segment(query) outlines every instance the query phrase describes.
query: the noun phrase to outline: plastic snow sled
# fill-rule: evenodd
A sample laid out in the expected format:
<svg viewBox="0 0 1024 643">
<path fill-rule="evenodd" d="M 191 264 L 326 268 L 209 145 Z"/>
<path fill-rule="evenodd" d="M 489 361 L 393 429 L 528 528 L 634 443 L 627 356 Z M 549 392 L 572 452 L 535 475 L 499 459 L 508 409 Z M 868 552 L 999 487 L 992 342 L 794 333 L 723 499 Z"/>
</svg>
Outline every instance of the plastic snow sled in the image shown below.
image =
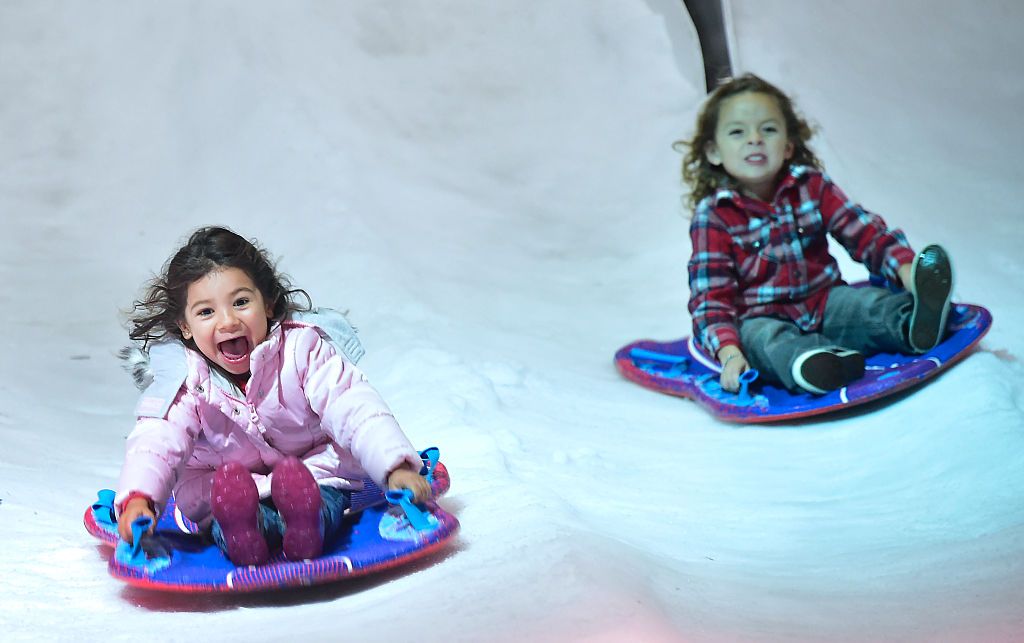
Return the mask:
<svg viewBox="0 0 1024 643">
<path fill-rule="evenodd" d="M 459 526 L 458 520 L 431 501 L 421 506 L 413 504 L 408 490 L 384 492 L 369 479 L 364 479 L 364 490 L 352 493 L 351 508 L 346 513 L 346 528 L 336 542 L 326 542 L 324 554 L 316 559 L 298 562 L 286 560 L 279 551 L 263 566 L 235 567 L 207 535 L 200 534 L 197 526 L 178 511 L 171 498 L 159 519 L 153 536 L 145 534 L 151 521 L 144 517 L 133 524 L 134 546 L 119 539 L 113 509 L 114 491 L 100 490 L 98 501 L 85 511 L 84 521 L 87 532 L 115 548 L 109 563 L 109 571 L 115 577 L 135 586 L 173 592 L 251 592 L 320 584 L 363 575 L 405 564 L 439 549 L 454 536 Z M 432 448 L 422 452 L 424 467 L 421 472 L 430 482 L 435 498 L 446 492 L 450 485 L 448 471 L 438 460 L 438 449 Z"/>
<path fill-rule="evenodd" d="M 725 392 L 719 385 L 720 366 L 689 337 L 667 342 L 640 339 L 623 347 L 615 353 L 615 366 L 624 377 L 646 388 L 669 394 L 693 399 L 717 418 L 737 423 L 765 423 L 819 415 L 849 408 L 886 397 L 931 379 L 970 353 L 990 328 L 993 318 L 986 308 L 968 304 L 953 304 L 948 318 L 946 339 L 932 350 L 920 355 L 881 353 L 867 358 L 865 376 L 843 388 L 824 395 L 794 394 L 784 388 L 758 382 L 756 370 L 750 369 L 741 376 L 741 387 L 738 393 Z"/>
</svg>

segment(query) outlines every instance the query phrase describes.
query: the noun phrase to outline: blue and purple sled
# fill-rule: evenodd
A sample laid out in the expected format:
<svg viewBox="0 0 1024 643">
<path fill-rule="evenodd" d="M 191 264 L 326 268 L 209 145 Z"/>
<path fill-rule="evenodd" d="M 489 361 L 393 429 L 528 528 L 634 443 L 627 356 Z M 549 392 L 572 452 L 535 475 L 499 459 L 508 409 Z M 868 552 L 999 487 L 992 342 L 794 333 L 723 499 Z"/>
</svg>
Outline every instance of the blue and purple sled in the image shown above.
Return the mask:
<svg viewBox="0 0 1024 643">
<path fill-rule="evenodd" d="M 459 526 L 458 520 L 431 500 L 424 505 L 412 504 L 408 490 L 384 492 L 369 479 L 364 479 L 364 489 L 352 494 L 352 507 L 346 514 L 348 529 L 334 543 L 327 543 L 322 557 L 306 561 L 288 561 L 278 552 L 266 565 L 237 567 L 230 562 L 216 545 L 176 508 L 172 497 L 157 523 L 155 534 L 146 535 L 150 519 L 141 519 L 133 526 L 134 546 L 119 539 L 113 511 L 114 491 L 100 490 L 98 501 L 86 510 L 83 520 L 87 531 L 105 543 L 115 547 L 108 569 L 113 576 L 131 585 L 164 591 L 189 593 L 265 591 L 333 582 L 403 565 L 443 548 L 455 535 Z M 435 499 L 445 493 L 451 484 L 448 472 L 438 460 L 437 448 L 422 451 L 424 467 L 421 473 L 429 479 Z"/>
<path fill-rule="evenodd" d="M 847 409 L 892 395 L 933 378 L 970 353 L 990 328 L 993 316 L 984 307 L 967 304 L 954 304 L 948 317 L 946 338 L 935 348 L 921 355 L 881 353 L 867 358 L 865 376 L 843 388 L 825 395 L 793 394 L 783 388 L 758 382 L 756 370 L 749 370 L 741 376 L 741 390 L 737 393 L 725 392 L 719 385 L 719 366 L 690 337 L 672 341 L 637 340 L 619 349 L 615 355 L 615 366 L 624 377 L 642 386 L 659 392 L 693 399 L 717 418 L 738 423 L 763 423 L 797 419 Z"/>
</svg>

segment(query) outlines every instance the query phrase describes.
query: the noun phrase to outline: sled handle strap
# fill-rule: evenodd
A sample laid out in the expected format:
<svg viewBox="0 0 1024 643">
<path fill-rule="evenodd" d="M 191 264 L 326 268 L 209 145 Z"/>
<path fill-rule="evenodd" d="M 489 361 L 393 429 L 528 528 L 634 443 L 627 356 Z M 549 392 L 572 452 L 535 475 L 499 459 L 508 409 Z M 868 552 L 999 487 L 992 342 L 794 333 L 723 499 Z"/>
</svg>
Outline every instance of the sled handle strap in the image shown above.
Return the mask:
<svg viewBox="0 0 1024 643">
<path fill-rule="evenodd" d="M 127 562 L 135 566 L 143 566 L 147 563 L 147 558 L 141 543 L 143 537 L 148 531 L 153 522 L 152 519 L 146 516 L 141 516 L 133 521 L 131 526 L 133 541 L 128 556 Z"/>
<path fill-rule="evenodd" d="M 92 506 L 93 515 L 97 523 L 110 526 L 117 524 L 114 518 L 114 507 L 115 491 L 108 489 L 103 489 L 97 492 L 98 500 Z"/>
<path fill-rule="evenodd" d="M 385 496 L 390 504 L 397 505 L 401 507 L 413 528 L 419 531 L 424 531 L 432 529 L 427 513 L 412 503 L 413 493 L 410 489 L 398 489 L 385 491 Z"/>
<path fill-rule="evenodd" d="M 757 369 L 749 368 L 739 376 L 739 379 L 740 388 L 738 394 L 741 400 L 749 400 L 750 396 L 748 392 L 748 388 L 749 384 L 755 381 L 759 376 Z"/>
<path fill-rule="evenodd" d="M 436 447 L 430 447 L 420 452 L 420 457 L 425 461 L 420 473 L 426 477 L 428 483 L 432 484 L 434 480 L 433 473 L 439 460 L 439 449 Z"/>
<path fill-rule="evenodd" d="M 630 348 L 630 357 L 636 359 L 642 359 L 664 363 L 672 365 L 683 365 L 688 361 L 688 357 L 658 352 L 638 347 Z"/>
<path fill-rule="evenodd" d="M 634 365 L 647 373 L 672 378 L 679 377 L 690 369 L 690 358 L 682 355 L 676 355 L 654 351 L 638 347 L 632 347 L 629 352 L 629 357 Z"/>
<path fill-rule="evenodd" d="M 633 361 L 634 365 L 639 366 L 636 359 L 641 359 L 649 362 L 653 362 L 665 366 L 659 369 L 669 372 L 674 371 L 682 372 L 689 368 L 690 364 L 690 358 L 685 355 L 674 355 L 670 353 L 662 353 L 637 346 L 630 349 L 630 357 Z"/>
</svg>

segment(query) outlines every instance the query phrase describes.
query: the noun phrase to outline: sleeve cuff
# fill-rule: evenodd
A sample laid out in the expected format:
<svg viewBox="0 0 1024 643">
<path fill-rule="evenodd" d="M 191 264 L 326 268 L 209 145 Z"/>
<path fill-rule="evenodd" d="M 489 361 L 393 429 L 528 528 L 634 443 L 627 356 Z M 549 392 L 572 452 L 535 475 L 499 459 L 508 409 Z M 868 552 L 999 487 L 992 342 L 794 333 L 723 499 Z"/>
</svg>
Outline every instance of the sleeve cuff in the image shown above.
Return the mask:
<svg viewBox="0 0 1024 643">
<path fill-rule="evenodd" d="M 889 256 L 888 261 L 884 264 L 883 277 L 890 282 L 896 284 L 900 283 L 898 272 L 899 268 L 906 264 L 912 264 L 916 257 L 916 253 L 908 247 L 904 246 L 899 246 L 894 248 Z"/>
<path fill-rule="evenodd" d="M 717 355 L 721 348 L 728 345 L 732 345 L 741 346 L 737 329 L 733 326 L 723 324 L 709 327 L 704 331 L 704 345 L 710 352 L 712 358 L 717 359 Z"/>
<path fill-rule="evenodd" d="M 155 514 L 156 512 L 155 504 L 153 500 L 149 495 L 139 491 L 132 491 L 119 503 L 117 505 L 117 515 L 120 516 L 129 502 L 136 498 L 142 498 L 146 500 L 151 511 Z"/>
<path fill-rule="evenodd" d="M 414 456 L 407 454 L 388 468 L 379 484 L 380 488 L 386 490 L 388 489 L 388 480 L 392 472 L 393 472 L 404 465 L 408 464 L 411 470 L 418 473 L 422 468 L 423 462 L 417 453 L 414 458 Z"/>
</svg>

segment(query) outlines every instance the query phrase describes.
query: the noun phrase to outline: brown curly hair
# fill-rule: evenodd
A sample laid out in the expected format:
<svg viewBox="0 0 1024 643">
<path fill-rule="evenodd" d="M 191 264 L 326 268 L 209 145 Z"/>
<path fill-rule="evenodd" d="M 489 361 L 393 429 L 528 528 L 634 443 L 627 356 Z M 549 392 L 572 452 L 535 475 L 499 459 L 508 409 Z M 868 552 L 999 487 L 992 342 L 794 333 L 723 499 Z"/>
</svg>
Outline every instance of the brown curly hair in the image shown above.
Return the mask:
<svg viewBox="0 0 1024 643">
<path fill-rule="evenodd" d="M 288 276 L 278 272 L 264 249 L 228 229 L 220 227 L 204 227 L 193 232 L 186 243 L 165 264 L 160 274 L 146 284 L 143 297 L 133 303 L 133 308 L 128 314 L 129 336 L 132 340 L 141 341 L 143 349 L 152 341 L 176 338 L 193 348 L 192 340 L 185 340 L 178 325 L 184 316 L 188 289 L 191 284 L 218 269 L 232 267 L 243 270 L 256 285 L 265 301 L 272 304 L 273 320 L 279 322 L 291 312 L 308 310 L 313 306 L 310 297 L 304 290 L 292 288 Z M 297 302 L 297 295 L 305 298 L 305 306 Z"/>
<path fill-rule="evenodd" d="M 814 130 L 802 116 L 798 115 L 790 98 L 777 87 L 753 74 L 748 73 L 741 76 L 726 80 L 711 93 L 697 118 L 695 136 L 689 140 L 680 140 L 673 143 L 673 149 L 685 153 L 682 165 L 682 181 L 690 187 L 688 202 L 691 208 L 721 187 L 736 188 L 735 182 L 722 167 L 713 165 L 707 159 L 705 153 L 709 145 L 714 141 L 721 105 L 727 99 L 738 94 L 748 92 L 764 94 L 775 98 L 784 117 L 787 135 L 794 148 L 793 155 L 781 171 L 786 172 L 791 165 L 806 165 L 822 169 L 822 164 L 808 146 L 807 141 L 813 136 Z"/>
</svg>

